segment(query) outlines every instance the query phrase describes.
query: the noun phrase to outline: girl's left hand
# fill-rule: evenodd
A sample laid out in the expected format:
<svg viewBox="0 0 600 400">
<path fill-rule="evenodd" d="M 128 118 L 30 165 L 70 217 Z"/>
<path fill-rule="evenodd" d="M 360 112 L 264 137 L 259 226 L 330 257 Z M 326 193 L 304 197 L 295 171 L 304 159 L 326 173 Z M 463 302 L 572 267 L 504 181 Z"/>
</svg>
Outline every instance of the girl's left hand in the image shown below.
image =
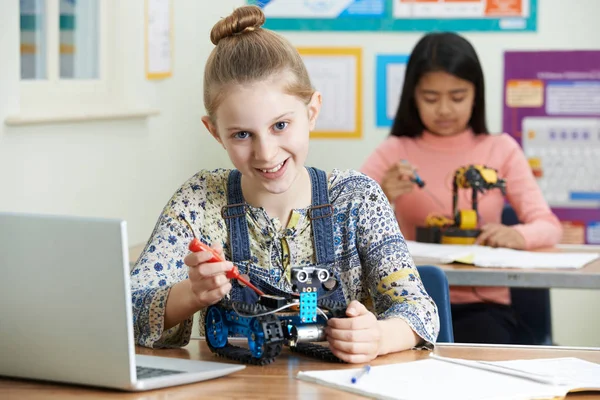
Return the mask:
<svg viewBox="0 0 600 400">
<path fill-rule="evenodd" d="M 495 223 L 484 224 L 481 230 L 481 233 L 476 240 L 476 244 L 485 245 L 493 247 L 502 247 L 520 250 L 525 249 L 525 240 L 519 231 L 509 226 Z"/>
<path fill-rule="evenodd" d="M 379 352 L 382 331 L 379 322 L 373 313 L 369 312 L 363 304 L 354 299 L 348 306 L 346 312 L 347 318 L 333 318 L 328 320 L 328 327 L 326 328 L 327 340 L 334 355 L 343 360 L 350 363 L 363 363 L 368 362 L 376 358 Z"/>
</svg>

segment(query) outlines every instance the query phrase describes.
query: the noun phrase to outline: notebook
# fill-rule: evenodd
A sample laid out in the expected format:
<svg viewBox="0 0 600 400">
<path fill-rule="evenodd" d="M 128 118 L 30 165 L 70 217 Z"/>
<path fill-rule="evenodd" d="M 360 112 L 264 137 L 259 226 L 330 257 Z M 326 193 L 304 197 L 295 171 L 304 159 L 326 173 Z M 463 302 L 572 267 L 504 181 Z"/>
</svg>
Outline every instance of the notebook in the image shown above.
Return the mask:
<svg viewBox="0 0 600 400">
<path fill-rule="evenodd" d="M 586 390 L 600 391 L 600 365 L 579 359 L 569 358 L 522 360 L 495 362 L 475 361 L 442 357 L 433 354 L 427 359 L 411 362 L 371 367 L 369 372 L 361 376 L 356 383 L 352 383 L 352 378 L 361 372 L 361 368 L 339 370 L 301 371 L 297 374 L 297 379 L 320 384 L 368 397 L 379 399 L 422 400 L 525 400 L 545 398 L 563 398 L 567 393 Z"/>
<path fill-rule="evenodd" d="M 454 262 L 469 264 L 480 267 L 543 269 L 579 269 L 599 258 L 600 253 L 576 252 L 562 253 L 558 252 L 552 253 L 523 251 L 504 248 L 493 248 L 485 246 L 471 245 L 452 245 L 425 243 L 410 241 L 406 241 L 408 248 L 416 264 L 449 264 Z"/>
<path fill-rule="evenodd" d="M 2 271 L 0 278 L 0 376 L 4 376 L 119 389 L 130 391 L 139 391 L 166 387 L 218 378 L 244 369 L 245 365 L 141 355 L 135 355 L 130 289 L 126 223 L 122 220 L 60 216 L 0 213 L 0 264 Z"/>
</svg>

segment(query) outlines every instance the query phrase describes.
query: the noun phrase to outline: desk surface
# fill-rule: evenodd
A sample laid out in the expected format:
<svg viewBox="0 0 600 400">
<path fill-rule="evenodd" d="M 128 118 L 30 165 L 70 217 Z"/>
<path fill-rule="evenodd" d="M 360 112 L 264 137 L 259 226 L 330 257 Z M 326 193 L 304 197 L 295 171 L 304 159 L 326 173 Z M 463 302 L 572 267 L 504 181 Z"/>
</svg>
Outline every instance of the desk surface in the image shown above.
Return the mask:
<svg viewBox="0 0 600 400">
<path fill-rule="evenodd" d="M 273 364 L 265 366 L 249 366 L 245 369 L 228 376 L 194 384 L 140 393 L 127 393 L 21 380 L 0 379 L 0 399 L 63 399 L 67 398 L 88 399 L 142 399 L 146 400 L 179 399 L 214 398 L 236 398 L 253 399 L 288 398 L 325 399 L 355 399 L 361 397 L 312 383 L 300 381 L 295 378 L 297 372 L 301 370 L 356 368 L 356 365 L 320 362 L 304 356 L 298 356 L 285 350 Z M 566 348 L 542 348 L 515 346 L 472 346 L 471 345 L 438 345 L 435 352 L 443 356 L 494 361 L 499 360 L 568 357 L 576 357 L 600 364 L 600 350 L 593 350 Z M 137 347 L 137 353 L 152 355 L 205 360 L 221 360 L 211 353 L 203 340 L 193 340 L 185 349 L 155 350 Z M 412 361 L 428 357 L 428 351 L 410 350 L 403 352 L 381 357 L 373 361 L 371 365 L 379 365 Z M 576 399 L 600 399 L 600 394 L 590 393 L 578 393 L 567 396 Z"/>
<path fill-rule="evenodd" d="M 445 272 L 450 285 L 461 286 L 488 286 L 511 287 L 550 288 L 600 289 L 600 258 L 579 269 L 529 269 L 507 268 L 483 268 L 459 264 L 439 265 Z M 559 249 L 543 249 L 547 252 L 585 252 L 586 250 L 579 249 L 575 250 Z M 597 248 L 589 251 L 600 252 Z"/>
<path fill-rule="evenodd" d="M 509 268 L 482 268 L 457 264 L 439 265 L 446 273 L 450 285 L 461 286 L 487 286 L 510 287 L 555 288 L 600 289 L 600 258 L 580 269 L 563 269 L 559 270 L 553 269 L 534 269 L 536 270 Z M 130 263 L 134 265 L 146 245 L 139 245 L 129 248 Z M 582 252 L 587 251 L 600 252 L 599 248 L 591 247 L 587 250 L 579 248 L 575 249 L 545 249 L 540 251 L 557 252 Z"/>
</svg>

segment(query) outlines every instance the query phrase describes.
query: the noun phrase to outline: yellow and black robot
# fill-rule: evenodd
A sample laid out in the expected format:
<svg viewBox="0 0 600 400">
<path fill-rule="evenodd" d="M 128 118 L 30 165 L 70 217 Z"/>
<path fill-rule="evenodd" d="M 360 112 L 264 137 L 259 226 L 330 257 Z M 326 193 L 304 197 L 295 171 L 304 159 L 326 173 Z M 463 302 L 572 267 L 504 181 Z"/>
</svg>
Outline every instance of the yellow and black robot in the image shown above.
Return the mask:
<svg viewBox="0 0 600 400">
<path fill-rule="evenodd" d="M 499 178 L 496 170 L 482 165 L 470 165 L 461 167 L 455 171 L 453 182 L 453 206 L 452 213 L 454 220 L 438 215 L 430 215 L 425 222 L 426 227 L 417 229 L 417 241 L 447 244 L 473 244 L 481 232 L 478 228 L 478 194 L 494 188 L 499 188 L 504 196 L 506 192 L 506 184 L 504 179 Z M 458 210 L 458 197 L 459 189 L 472 189 L 472 208 L 468 210 Z"/>
</svg>

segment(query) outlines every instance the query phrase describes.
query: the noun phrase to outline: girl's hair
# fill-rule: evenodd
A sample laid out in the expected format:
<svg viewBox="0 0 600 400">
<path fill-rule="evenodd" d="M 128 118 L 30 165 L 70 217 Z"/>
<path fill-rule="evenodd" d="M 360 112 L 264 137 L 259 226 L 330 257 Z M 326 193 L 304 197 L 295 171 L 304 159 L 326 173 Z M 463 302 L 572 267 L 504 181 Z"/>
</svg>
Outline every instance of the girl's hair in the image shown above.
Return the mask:
<svg viewBox="0 0 600 400">
<path fill-rule="evenodd" d="M 265 21 L 265 15 L 258 6 L 243 6 L 234 10 L 232 14 L 216 23 L 210 32 L 210 39 L 215 46 L 206 63 L 204 78 L 204 103 L 209 117 L 213 118 L 216 111 L 221 102 L 228 87 L 232 85 L 251 83 L 271 78 L 275 73 L 291 73 L 292 79 L 286 79 L 286 92 L 299 98 L 308 104 L 314 92 L 308 73 L 299 53 L 286 39 L 271 31 L 261 27 Z"/>
<path fill-rule="evenodd" d="M 410 56 L 406 70 L 404 84 L 399 105 L 390 135 L 396 136 L 419 137 L 425 128 L 419 115 L 415 100 L 415 90 L 422 76 L 430 72 L 442 71 L 472 83 L 475 87 L 474 105 L 469 123 L 470 127 L 475 134 L 488 134 L 485 118 L 485 107 L 484 78 L 482 68 L 475 50 L 471 44 L 463 37 L 453 33 L 433 33 L 425 35 L 415 46 Z"/>
</svg>

